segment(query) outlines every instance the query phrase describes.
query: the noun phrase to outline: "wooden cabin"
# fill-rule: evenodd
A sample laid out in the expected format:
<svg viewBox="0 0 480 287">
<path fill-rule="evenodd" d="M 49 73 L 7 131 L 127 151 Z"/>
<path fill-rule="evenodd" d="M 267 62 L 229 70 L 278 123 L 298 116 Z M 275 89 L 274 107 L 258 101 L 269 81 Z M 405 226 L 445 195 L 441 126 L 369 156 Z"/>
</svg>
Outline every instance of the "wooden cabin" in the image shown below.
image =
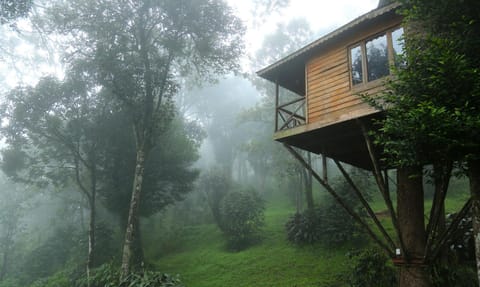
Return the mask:
<svg viewBox="0 0 480 287">
<path fill-rule="evenodd" d="M 394 3 L 378 8 L 363 15 L 284 58 L 259 71 L 258 75 L 276 84 L 275 140 L 312 152 L 324 155 L 366 169 L 371 169 L 372 166 L 359 122 L 371 127 L 372 120 L 382 114 L 361 99 L 360 94 L 373 95 L 384 89 L 384 83 L 390 73 L 390 67 L 396 64 L 396 55 L 402 53 L 402 38 L 403 30 L 401 26 L 402 18 L 395 12 L 399 5 Z"/>
</svg>

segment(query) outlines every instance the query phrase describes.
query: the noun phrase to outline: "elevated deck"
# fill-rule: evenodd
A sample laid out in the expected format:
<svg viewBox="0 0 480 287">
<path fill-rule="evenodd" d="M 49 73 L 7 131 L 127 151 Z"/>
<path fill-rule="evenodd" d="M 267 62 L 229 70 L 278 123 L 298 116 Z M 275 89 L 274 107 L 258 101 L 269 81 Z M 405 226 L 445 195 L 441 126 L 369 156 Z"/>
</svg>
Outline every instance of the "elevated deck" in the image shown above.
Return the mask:
<svg viewBox="0 0 480 287">
<path fill-rule="evenodd" d="M 360 126 L 360 122 L 366 126 L 369 130 L 373 129 L 373 119 L 381 117 L 381 113 L 376 112 L 357 119 L 351 119 L 337 122 L 333 124 L 320 126 L 315 124 L 298 126 L 294 128 L 277 132 L 274 135 L 274 139 L 280 142 L 303 149 L 304 150 L 319 154 L 323 154 L 327 156 L 349 164 L 369 170 L 373 169 L 362 130 Z"/>
</svg>

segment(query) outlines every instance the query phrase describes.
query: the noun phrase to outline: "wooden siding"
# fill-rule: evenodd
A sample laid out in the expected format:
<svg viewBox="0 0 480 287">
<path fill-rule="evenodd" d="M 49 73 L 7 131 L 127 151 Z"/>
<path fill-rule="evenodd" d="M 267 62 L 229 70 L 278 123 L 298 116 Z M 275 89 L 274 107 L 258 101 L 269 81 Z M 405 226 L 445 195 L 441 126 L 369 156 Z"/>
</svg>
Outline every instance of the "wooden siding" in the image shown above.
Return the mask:
<svg viewBox="0 0 480 287">
<path fill-rule="evenodd" d="M 367 29 L 361 33 L 340 42 L 326 50 L 306 63 L 307 118 L 309 125 L 322 126 L 332 124 L 339 122 L 360 117 L 377 112 L 362 100 L 357 94 L 366 93 L 373 95 L 383 89 L 382 80 L 378 80 L 367 84 L 363 84 L 352 88 L 351 83 L 349 67 L 349 48 L 361 41 L 393 27 L 398 26 L 400 22 L 400 18 L 393 18 L 380 25 Z"/>
<path fill-rule="evenodd" d="M 346 47 L 340 47 L 333 50 L 326 54 L 311 60 L 307 65 L 308 117 L 308 123 L 324 122 L 326 124 L 335 122 L 365 113 L 371 112 L 371 108 L 366 104 L 357 96 L 352 94 L 350 80 L 348 53 Z"/>
</svg>

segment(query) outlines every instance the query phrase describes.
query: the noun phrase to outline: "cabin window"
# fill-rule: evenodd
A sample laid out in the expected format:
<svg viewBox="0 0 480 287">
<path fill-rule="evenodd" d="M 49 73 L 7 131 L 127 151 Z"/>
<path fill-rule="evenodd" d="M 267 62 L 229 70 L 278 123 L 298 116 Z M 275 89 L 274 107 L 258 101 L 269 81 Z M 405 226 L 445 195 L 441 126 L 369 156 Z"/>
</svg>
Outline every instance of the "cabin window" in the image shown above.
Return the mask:
<svg viewBox="0 0 480 287">
<path fill-rule="evenodd" d="M 403 32 L 404 32 L 402 27 L 401 27 L 393 31 L 392 32 L 392 42 L 393 54 L 394 62 L 396 66 L 401 66 L 405 63 L 401 62 L 401 61 L 399 56 L 403 55 L 404 51 Z"/>
<path fill-rule="evenodd" d="M 382 35 L 366 42 L 367 68 L 368 77 L 368 81 L 372 81 L 383 77 L 389 74 L 388 52 L 387 43 L 387 39 L 386 35 Z"/>
<path fill-rule="evenodd" d="M 400 27 L 387 31 L 372 38 L 369 38 L 361 42 L 350 48 L 351 80 L 352 86 L 357 86 L 380 79 L 390 74 L 390 66 L 395 65 L 402 65 L 399 59 L 399 55 L 403 54 L 403 28 Z"/>
<path fill-rule="evenodd" d="M 362 53 L 361 46 L 357 46 L 351 49 L 351 62 L 352 80 L 352 84 L 355 85 L 363 82 L 362 58 Z"/>
</svg>

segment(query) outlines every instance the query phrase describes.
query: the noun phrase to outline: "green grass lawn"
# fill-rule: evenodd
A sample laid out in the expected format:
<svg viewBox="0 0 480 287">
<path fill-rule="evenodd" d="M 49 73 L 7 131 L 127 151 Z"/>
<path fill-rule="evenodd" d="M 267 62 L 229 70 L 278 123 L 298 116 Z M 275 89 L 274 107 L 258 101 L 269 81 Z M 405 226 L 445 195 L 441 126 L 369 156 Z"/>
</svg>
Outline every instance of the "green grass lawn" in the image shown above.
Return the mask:
<svg viewBox="0 0 480 287">
<path fill-rule="evenodd" d="M 287 242 L 284 229 L 284 225 L 289 215 L 293 214 L 295 210 L 287 200 L 281 198 L 268 203 L 266 211 L 266 224 L 264 228 L 264 237 L 262 242 L 241 252 L 230 252 L 226 250 L 224 238 L 216 226 L 212 224 L 189 227 L 184 229 L 178 244 L 182 246 L 175 251 L 158 258 L 151 258 L 157 269 L 170 274 L 180 274 L 182 281 L 188 287 L 228 287 L 257 286 L 264 287 L 268 286 L 283 287 L 336 286 L 345 286 L 345 275 L 348 270 L 349 260 L 346 255 L 350 247 L 330 248 L 321 245 L 298 247 Z M 464 192 L 455 192 L 446 199 L 446 212 L 455 212 L 459 210 L 468 198 L 468 194 Z M 386 207 L 381 198 L 378 194 L 372 203 L 373 209 L 377 212 L 385 211 Z M 387 216 L 380 219 L 390 234 L 395 238 L 391 222 Z M 425 214 L 428 218 L 431 200 L 425 199 Z"/>
<path fill-rule="evenodd" d="M 218 228 L 214 225 L 205 225 L 188 228 L 182 241 L 183 247 L 179 252 L 165 256 L 156 261 L 156 267 L 163 272 L 171 274 L 180 274 L 183 282 L 190 287 L 269 286 L 281 287 L 326 286 L 343 286 L 336 283 L 347 268 L 346 261 L 347 247 L 335 249 L 318 246 L 296 247 L 286 242 L 284 230 L 284 224 L 288 217 L 294 210 L 281 204 L 269 204 L 266 213 L 266 225 L 264 229 L 264 238 L 261 243 L 240 252 L 230 252 L 225 250 L 225 242 Z"/>
</svg>

